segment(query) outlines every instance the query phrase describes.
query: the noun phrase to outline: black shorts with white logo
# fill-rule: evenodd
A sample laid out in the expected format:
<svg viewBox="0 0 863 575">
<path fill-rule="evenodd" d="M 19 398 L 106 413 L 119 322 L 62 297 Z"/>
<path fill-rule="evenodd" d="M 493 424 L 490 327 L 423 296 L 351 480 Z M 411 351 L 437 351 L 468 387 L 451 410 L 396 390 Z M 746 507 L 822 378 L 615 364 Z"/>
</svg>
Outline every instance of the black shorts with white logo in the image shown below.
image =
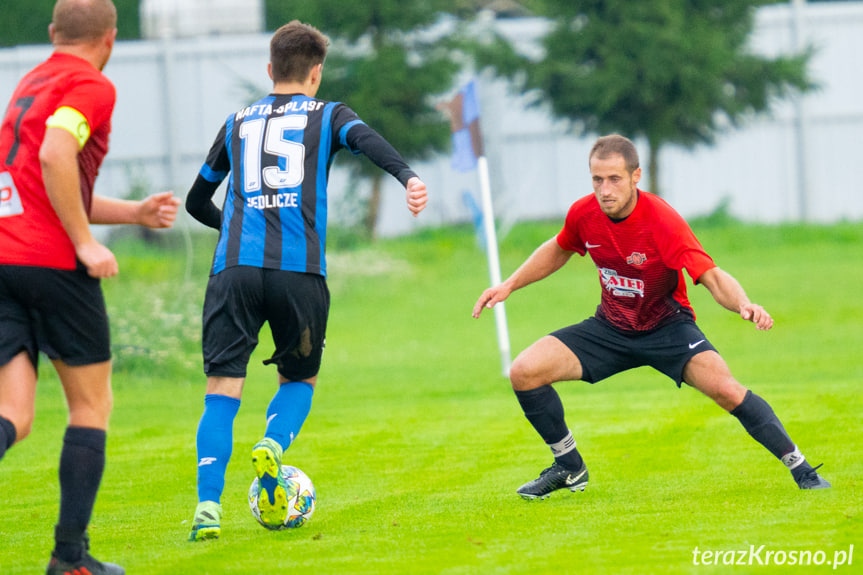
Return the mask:
<svg viewBox="0 0 863 575">
<path fill-rule="evenodd" d="M 38 351 L 44 352 L 52 361 L 58 359 L 71 366 L 81 366 L 104 362 L 111 359 L 109 326 L 104 298 L 99 280 L 88 275 L 81 263 L 76 270 L 62 270 L 50 268 L 2 264 L 0 268 L 0 365 L 4 365 L 22 351 L 27 351 L 33 365 L 38 366 Z"/>
<path fill-rule="evenodd" d="M 252 352 L 258 344 L 258 335 L 265 321 L 269 324 L 275 346 L 275 353 L 263 364 L 276 364 L 280 375 L 291 381 L 301 381 L 317 375 L 321 363 L 330 302 L 330 294 L 324 277 L 316 274 L 242 266 L 237 266 L 224 269 L 209 279 L 203 309 L 203 349 L 204 371 L 209 376 L 245 378 L 248 363 Z"/>
<path fill-rule="evenodd" d="M 592 317 L 580 323 L 556 331 L 551 334 L 562 342 L 578 357 L 583 369 L 582 380 L 594 383 L 626 370 L 647 365 L 652 367 L 674 380 L 679 387 L 683 380 L 684 367 L 692 357 L 699 353 L 710 350 L 716 351 L 715 347 L 708 341 L 691 316 L 681 315 L 672 321 L 645 333 L 625 332 L 615 328 L 605 321 L 596 317 Z"/>
</svg>

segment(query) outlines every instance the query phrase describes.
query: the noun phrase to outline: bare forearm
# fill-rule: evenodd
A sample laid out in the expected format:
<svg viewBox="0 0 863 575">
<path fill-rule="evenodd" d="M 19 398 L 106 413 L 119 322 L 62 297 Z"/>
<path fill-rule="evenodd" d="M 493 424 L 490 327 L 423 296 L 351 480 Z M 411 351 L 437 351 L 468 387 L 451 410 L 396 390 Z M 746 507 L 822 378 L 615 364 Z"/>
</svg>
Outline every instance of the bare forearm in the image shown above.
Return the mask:
<svg viewBox="0 0 863 575">
<path fill-rule="evenodd" d="M 560 268 L 568 261 L 573 252 L 563 250 L 557 243 L 557 238 L 553 238 L 543 244 L 506 280 L 502 283 L 491 287 L 484 291 L 474 306 L 472 314 L 474 318 L 478 318 L 484 308 L 490 308 L 507 299 L 512 292 L 523 287 L 546 277 Z"/>
<path fill-rule="evenodd" d="M 47 195 L 55 212 L 74 245 L 79 246 L 93 240 L 88 219 L 81 196 L 78 172 L 77 158 L 74 156 L 50 155 L 40 156 L 43 179 Z"/>
<path fill-rule="evenodd" d="M 704 284 L 710 292 L 715 301 L 725 308 L 738 314 L 744 306 L 751 303 L 742 286 L 734 277 L 717 267 L 712 269 L 705 273 L 699 281 Z"/>
<path fill-rule="evenodd" d="M 94 194 L 92 201 L 90 216 L 90 223 L 97 224 L 139 224 L 138 215 L 140 206 L 140 202 L 128 200 L 98 196 Z"/>
<path fill-rule="evenodd" d="M 532 254 L 504 283 L 511 292 L 547 277 L 559 269 L 570 259 L 572 252 L 564 251 L 558 244 L 554 237 L 544 243 L 538 248 Z"/>
<path fill-rule="evenodd" d="M 140 201 L 127 200 L 94 196 L 91 212 L 91 223 L 102 224 L 134 224 L 154 229 L 167 228 L 171 227 L 175 221 L 180 200 L 174 197 L 172 191 L 166 191 L 153 194 Z"/>
<path fill-rule="evenodd" d="M 758 330 L 770 330 L 773 325 L 773 320 L 769 313 L 761 306 L 751 302 L 739 282 L 729 274 L 716 267 L 705 272 L 698 280 L 709 290 L 715 301 L 727 309 L 740 315 L 742 319 L 755 323 Z"/>
<path fill-rule="evenodd" d="M 116 259 L 110 250 L 95 240 L 90 231 L 89 220 L 81 194 L 77 156 L 78 152 L 78 142 L 66 129 L 49 127 L 39 151 L 39 157 L 46 193 L 53 208 L 74 246 L 77 259 L 85 266 L 89 275 L 95 278 L 106 278 L 116 275 L 118 271 Z"/>
</svg>

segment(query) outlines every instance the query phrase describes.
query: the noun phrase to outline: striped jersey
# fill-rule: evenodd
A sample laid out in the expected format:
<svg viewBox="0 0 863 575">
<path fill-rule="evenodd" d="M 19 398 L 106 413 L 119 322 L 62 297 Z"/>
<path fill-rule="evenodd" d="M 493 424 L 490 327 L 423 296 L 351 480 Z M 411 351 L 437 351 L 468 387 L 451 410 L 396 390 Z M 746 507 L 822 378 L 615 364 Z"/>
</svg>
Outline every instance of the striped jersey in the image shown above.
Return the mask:
<svg viewBox="0 0 863 575">
<path fill-rule="evenodd" d="M 672 207 L 659 197 L 639 190 L 635 210 L 626 218 L 617 222 L 603 213 L 595 196 L 591 194 L 576 201 L 569 210 L 563 228 L 556 238 L 561 249 L 576 252 L 583 256 L 589 253 L 597 268 L 602 291 L 601 301 L 596 315 L 621 330 L 643 332 L 658 327 L 682 311 L 695 317 L 687 296 L 683 268 L 695 282 L 706 271 L 715 266 L 685 221 Z"/>
<path fill-rule="evenodd" d="M 327 189 L 329 172 L 335 153 L 344 147 L 354 153 L 366 152 L 356 138 L 357 133 L 372 133 L 376 142 L 384 140 L 363 123 L 356 113 L 343 103 L 325 101 L 298 94 L 272 94 L 226 118 L 198 177 L 217 185 L 228 177 L 225 199 L 221 215 L 220 235 L 214 255 L 212 275 L 228 267 L 242 265 L 326 275 L 325 250 L 327 215 Z M 395 167 L 383 166 L 404 183 L 414 174 L 387 143 L 388 157 Z M 350 139 L 347 134 L 360 125 L 364 130 L 354 130 Z"/>
</svg>

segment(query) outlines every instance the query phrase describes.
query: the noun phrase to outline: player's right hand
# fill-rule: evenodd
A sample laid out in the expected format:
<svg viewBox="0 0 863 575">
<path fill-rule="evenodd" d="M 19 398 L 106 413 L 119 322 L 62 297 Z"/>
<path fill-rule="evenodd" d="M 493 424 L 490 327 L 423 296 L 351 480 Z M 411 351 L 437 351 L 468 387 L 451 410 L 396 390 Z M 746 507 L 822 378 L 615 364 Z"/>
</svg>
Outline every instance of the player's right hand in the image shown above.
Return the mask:
<svg viewBox="0 0 863 575">
<path fill-rule="evenodd" d="M 94 240 L 89 242 L 76 246 L 76 256 L 85 266 L 89 276 L 96 278 L 107 278 L 117 275 L 118 271 L 118 264 L 114 255 L 107 247 Z"/>
<path fill-rule="evenodd" d="M 511 291 L 504 286 L 503 283 L 485 290 L 476 303 L 473 309 L 472 316 L 475 318 L 479 318 L 482 311 L 485 307 L 491 309 L 494 305 L 503 301 L 510 295 Z"/>
<path fill-rule="evenodd" d="M 140 225 L 153 229 L 170 228 L 174 224 L 181 201 L 177 198 L 173 196 L 173 192 L 169 191 L 153 194 L 141 201 L 138 207 L 136 219 Z"/>
<path fill-rule="evenodd" d="M 408 180 L 406 188 L 407 196 L 407 203 L 409 209 L 415 217 L 424 209 L 428 200 L 426 186 L 418 177 L 413 177 Z"/>
</svg>

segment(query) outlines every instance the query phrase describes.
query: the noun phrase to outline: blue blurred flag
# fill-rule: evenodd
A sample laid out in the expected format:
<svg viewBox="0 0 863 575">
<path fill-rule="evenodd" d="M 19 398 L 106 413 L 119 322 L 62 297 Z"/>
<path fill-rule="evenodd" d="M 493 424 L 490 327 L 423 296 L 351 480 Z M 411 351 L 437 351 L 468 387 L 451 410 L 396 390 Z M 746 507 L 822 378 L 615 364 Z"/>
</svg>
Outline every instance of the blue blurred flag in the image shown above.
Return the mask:
<svg viewBox="0 0 863 575">
<path fill-rule="evenodd" d="M 453 147 L 452 166 L 456 171 L 467 172 L 476 168 L 477 158 L 484 154 L 479 122 L 479 104 L 476 91 L 475 81 L 471 80 L 452 100 L 444 105 L 450 115 Z"/>
<path fill-rule="evenodd" d="M 481 228 L 487 255 L 491 285 L 501 284 L 501 274 L 488 169 L 488 164 L 485 160 L 479 120 L 480 113 L 475 80 L 470 80 L 451 101 L 440 104 L 439 108 L 447 112 L 450 118 L 453 144 L 452 166 L 454 170 L 465 172 L 477 169 L 482 201 L 480 209 L 469 192 L 464 194 L 464 199 L 473 213 L 478 230 Z M 503 375 L 508 378 L 511 365 L 511 355 L 504 301 L 493 306 Z"/>
</svg>

